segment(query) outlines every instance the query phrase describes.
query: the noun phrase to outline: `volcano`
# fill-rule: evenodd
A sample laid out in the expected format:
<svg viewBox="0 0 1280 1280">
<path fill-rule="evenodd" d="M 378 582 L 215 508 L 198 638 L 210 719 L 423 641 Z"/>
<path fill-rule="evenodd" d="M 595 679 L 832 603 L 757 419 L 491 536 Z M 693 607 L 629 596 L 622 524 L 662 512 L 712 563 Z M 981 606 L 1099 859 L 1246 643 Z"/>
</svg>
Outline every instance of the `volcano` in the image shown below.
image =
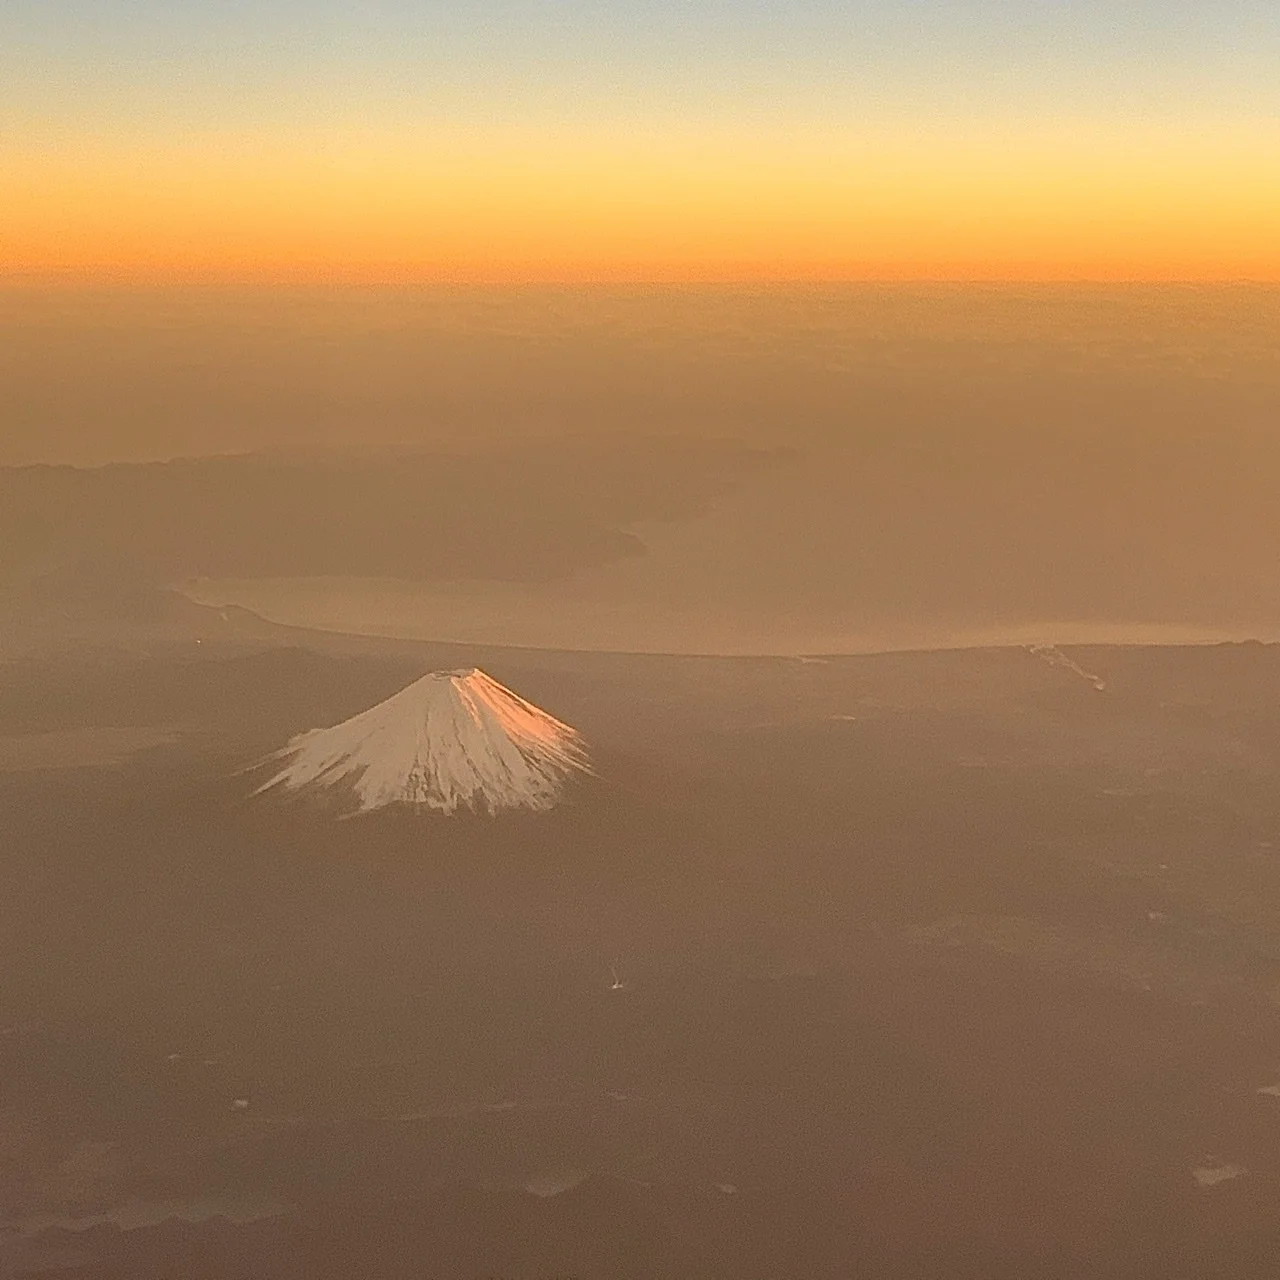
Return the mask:
<svg viewBox="0 0 1280 1280">
<path fill-rule="evenodd" d="M 451 814 L 464 809 L 490 814 L 513 809 L 546 810 L 561 800 L 567 781 L 576 774 L 591 773 L 585 745 L 577 731 L 536 707 L 477 668 L 430 673 L 374 707 L 336 725 L 300 733 L 262 764 L 282 765 L 254 794 L 279 791 L 348 801 L 357 813 L 397 805 Z"/>
</svg>

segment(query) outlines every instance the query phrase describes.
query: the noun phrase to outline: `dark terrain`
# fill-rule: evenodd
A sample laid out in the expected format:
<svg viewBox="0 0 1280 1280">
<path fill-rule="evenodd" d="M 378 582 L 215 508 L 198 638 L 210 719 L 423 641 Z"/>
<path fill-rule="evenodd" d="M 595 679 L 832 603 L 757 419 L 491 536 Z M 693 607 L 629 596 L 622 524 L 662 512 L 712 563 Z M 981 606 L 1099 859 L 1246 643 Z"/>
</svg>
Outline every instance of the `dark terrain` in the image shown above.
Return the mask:
<svg viewBox="0 0 1280 1280">
<path fill-rule="evenodd" d="M 268 635 L 19 659 L 0 666 L 0 973 L 0 1272 L 104 1280 L 380 1280 L 384 1277 L 801 1280 L 843 1276 L 1270 1280 L 1280 1272 L 1280 1098 L 1261 1091 L 1280 1082 L 1280 646 L 1069 650 L 1069 658 L 1107 687 L 1020 648 L 797 661 L 571 655 L 297 636 Z M 247 799 L 254 775 L 237 772 L 300 729 L 334 722 L 392 693 L 427 668 L 474 663 L 588 735 L 600 771 L 553 814 L 490 821 L 383 814 L 337 824 L 306 808 Z M 155 741 L 116 764 L 80 760 L 97 730 L 157 730 Z"/>
</svg>

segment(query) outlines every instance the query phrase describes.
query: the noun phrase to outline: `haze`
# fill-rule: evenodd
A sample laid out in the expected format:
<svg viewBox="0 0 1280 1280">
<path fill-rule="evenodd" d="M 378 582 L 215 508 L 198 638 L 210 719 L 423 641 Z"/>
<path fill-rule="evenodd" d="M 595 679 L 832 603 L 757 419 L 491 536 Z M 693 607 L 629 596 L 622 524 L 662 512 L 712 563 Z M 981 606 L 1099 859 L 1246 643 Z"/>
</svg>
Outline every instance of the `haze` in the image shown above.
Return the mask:
<svg viewBox="0 0 1280 1280">
<path fill-rule="evenodd" d="M 4 571 L 10 583 L 94 561 L 107 576 L 180 586 L 207 603 L 239 602 L 281 622 L 476 642 L 695 652 L 840 651 L 979 640 L 1270 637 L 1280 626 L 1275 414 L 1280 397 L 1280 293 L 1268 286 L 924 285 L 442 288 L 81 288 L 28 285 L 3 292 L 4 462 L 108 469 L 4 471 Z M 238 455 L 241 459 L 142 468 L 133 463 Z"/>
</svg>

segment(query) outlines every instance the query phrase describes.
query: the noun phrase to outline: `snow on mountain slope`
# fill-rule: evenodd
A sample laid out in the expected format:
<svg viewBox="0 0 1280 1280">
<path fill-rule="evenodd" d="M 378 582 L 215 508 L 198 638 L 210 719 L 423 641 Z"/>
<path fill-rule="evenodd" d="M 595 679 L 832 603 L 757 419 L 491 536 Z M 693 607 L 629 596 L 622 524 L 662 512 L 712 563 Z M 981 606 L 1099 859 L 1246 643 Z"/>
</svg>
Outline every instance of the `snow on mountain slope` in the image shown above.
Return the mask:
<svg viewBox="0 0 1280 1280">
<path fill-rule="evenodd" d="M 565 781 L 573 774 L 591 772 L 580 734 L 523 699 L 478 669 L 430 673 L 381 703 L 337 725 L 301 733 L 268 759 L 287 763 L 254 793 L 280 788 L 289 791 L 350 791 L 362 813 L 396 803 L 453 813 L 461 807 L 491 813 L 504 809 L 548 809 L 560 799 Z"/>
</svg>

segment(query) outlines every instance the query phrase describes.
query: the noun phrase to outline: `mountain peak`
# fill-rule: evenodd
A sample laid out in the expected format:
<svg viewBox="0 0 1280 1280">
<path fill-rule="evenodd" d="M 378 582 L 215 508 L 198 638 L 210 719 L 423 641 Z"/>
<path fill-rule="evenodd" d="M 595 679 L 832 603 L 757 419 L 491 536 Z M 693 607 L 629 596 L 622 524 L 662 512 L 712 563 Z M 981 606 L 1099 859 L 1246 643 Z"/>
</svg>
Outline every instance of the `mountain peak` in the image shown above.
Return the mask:
<svg viewBox="0 0 1280 1280">
<path fill-rule="evenodd" d="M 347 794 L 361 813 L 394 804 L 453 813 L 462 808 L 493 813 L 505 809 L 549 809 L 561 798 L 565 782 L 574 774 L 590 772 L 585 746 L 578 732 L 514 693 L 475 667 L 429 673 L 375 706 L 339 724 L 299 734 L 268 760 L 284 764 L 254 794 L 280 789 L 293 792 Z"/>
</svg>

